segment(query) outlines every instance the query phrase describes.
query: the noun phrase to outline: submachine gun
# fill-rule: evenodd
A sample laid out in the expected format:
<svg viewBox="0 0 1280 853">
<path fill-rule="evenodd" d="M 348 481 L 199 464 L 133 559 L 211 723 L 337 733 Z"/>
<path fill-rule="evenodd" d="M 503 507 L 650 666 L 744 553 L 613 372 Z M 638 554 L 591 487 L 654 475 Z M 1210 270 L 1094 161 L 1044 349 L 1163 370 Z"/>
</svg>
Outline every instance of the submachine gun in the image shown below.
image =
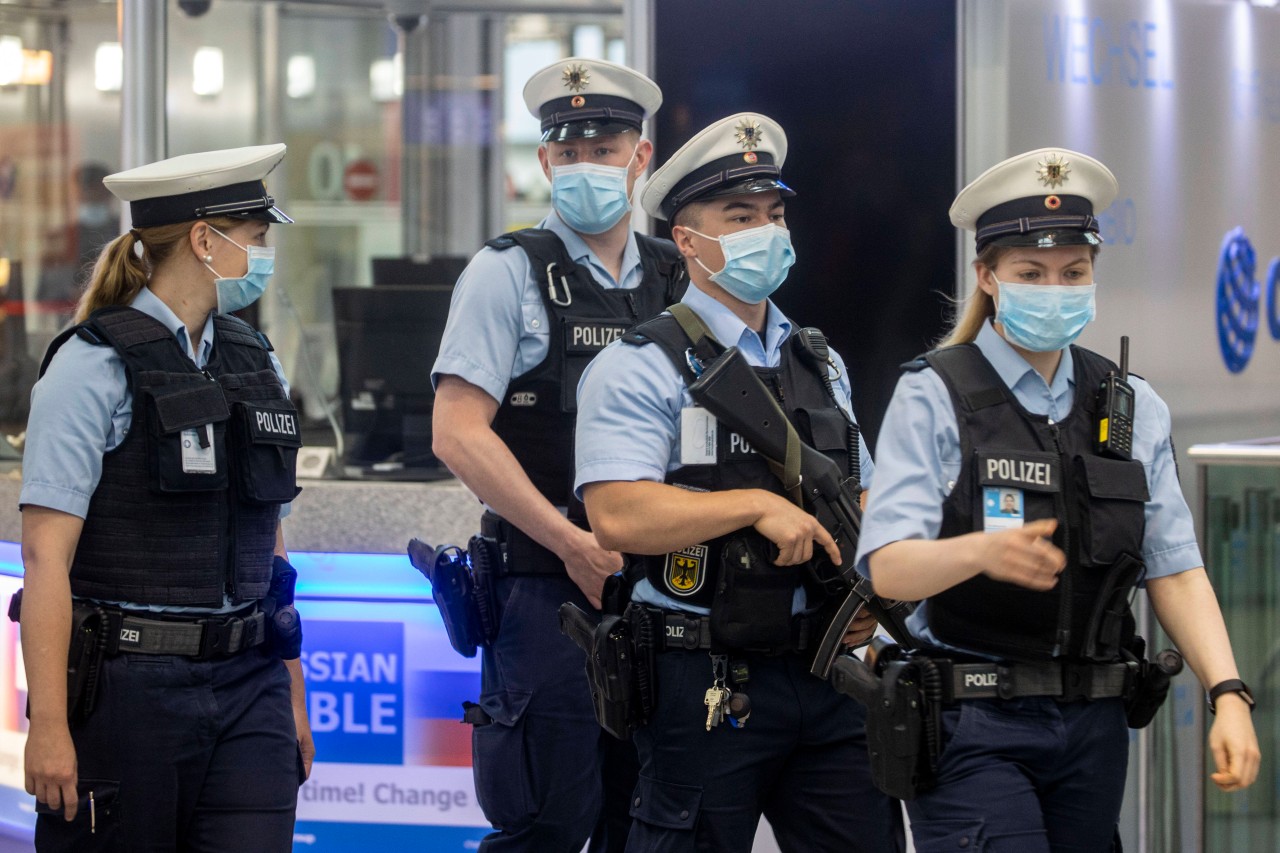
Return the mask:
<svg viewBox="0 0 1280 853">
<path fill-rule="evenodd" d="M 810 566 L 815 580 L 832 596 L 822 615 L 823 632 L 811 666 L 811 673 L 826 680 L 842 648 L 843 636 L 864 607 L 903 648 L 915 645 L 904 624 L 914 603 L 884 599 L 874 593 L 870 580 L 857 573 L 854 566 L 862 512 L 852 483 L 829 457 L 802 442 L 773 396 L 736 347 L 731 347 L 714 360 L 688 388 L 694 401 L 740 435 L 768 461 L 795 502 L 814 515 L 834 539 L 841 552 L 841 565 L 834 565 L 824 553 L 816 553 Z"/>
</svg>

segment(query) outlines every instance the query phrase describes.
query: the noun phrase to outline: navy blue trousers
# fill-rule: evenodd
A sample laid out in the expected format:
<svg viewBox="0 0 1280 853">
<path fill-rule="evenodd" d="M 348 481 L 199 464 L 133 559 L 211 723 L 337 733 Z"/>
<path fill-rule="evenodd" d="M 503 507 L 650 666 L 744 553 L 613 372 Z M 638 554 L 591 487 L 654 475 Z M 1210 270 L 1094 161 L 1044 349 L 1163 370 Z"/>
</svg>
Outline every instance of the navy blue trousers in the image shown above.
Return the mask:
<svg viewBox="0 0 1280 853">
<path fill-rule="evenodd" d="M 783 853 L 897 853 L 906 847 L 899 804 L 873 787 L 870 777 L 863 708 L 809 673 L 801 655 L 747 655 L 752 714 L 743 728 L 732 728 L 727 721 L 707 732 L 705 694 L 713 683 L 712 661 L 706 651 L 671 651 L 658 654 L 658 706 L 651 722 L 634 735 L 642 768 L 632 806 L 633 823 L 627 853 L 692 853 L 696 851 L 749 852 L 762 813 L 769 821 Z"/>
<path fill-rule="evenodd" d="M 225 853 L 230 850 L 287 853 L 291 850 L 297 792 L 301 780 L 301 761 L 290 699 L 290 676 L 281 660 L 256 648 L 230 658 L 200 662 L 181 657 L 124 654 L 104 661 L 96 709 L 87 721 L 71 729 L 77 755 L 81 807 L 75 820 L 68 824 L 61 815 L 41 814 L 37 820 L 35 842 L 38 853 Z M 88 791 L 94 791 L 94 809 L 87 808 Z"/>
<path fill-rule="evenodd" d="M 1121 699 L 1061 704 L 1045 697 L 1010 700 L 970 700 L 943 711 L 943 743 L 937 787 L 907 804 L 914 842 L 918 853 L 964 850 L 968 853 L 1111 853 L 1121 806 L 1128 758 L 1128 731 Z"/>
<path fill-rule="evenodd" d="M 592 853 L 621 851 L 631 822 L 627 806 L 638 773 L 634 747 L 605 733 L 597 724 L 585 671 L 585 653 L 559 631 L 558 607 L 568 600 L 591 613 L 584 596 L 567 577 L 508 577 L 498 580 L 497 597 L 502 604 L 501 628 L 495 643 L 483 652 L 481 705 L 494 721 L 473 729 L 473 767 L 478 801 L 495 831 L 482 840 L 480 849 L 486 853 L 578 853 L 590 836 Z"/>
</svg>

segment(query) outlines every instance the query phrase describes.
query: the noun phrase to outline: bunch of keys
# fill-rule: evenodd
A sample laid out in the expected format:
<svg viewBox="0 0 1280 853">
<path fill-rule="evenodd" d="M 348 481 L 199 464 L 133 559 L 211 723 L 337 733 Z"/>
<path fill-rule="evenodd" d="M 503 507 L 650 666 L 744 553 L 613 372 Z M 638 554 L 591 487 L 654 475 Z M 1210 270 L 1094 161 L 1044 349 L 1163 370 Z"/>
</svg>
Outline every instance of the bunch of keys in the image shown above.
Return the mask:
<svg viewBox="0 0 1280 853">
<path fill-rule="evenodd" d="M 707 706 L 706 730 L 708 731 L 722 723 L 725 717 L 725 705 L 733 693 L 725 686 L 727 666 L 727 656 L 721 655 L 711 655 L 714 682 L 712 687 L 707 690 L 703 701 Z"/>
<path fill-rule="evenodd" d="M 726 679 L 728 660 L 725 655 L 712 655 L 714 685 L 705 692 L 704 701 L 708 709 L 706 721 L 706 730 L 710 731 L 714 727 L 719 725 L 727 719 L 734 728 L 740 728 L 745 724 L 751 713 L 750 700 L 745 693 L 731 691 L 726 685 Z"/>
</svg>

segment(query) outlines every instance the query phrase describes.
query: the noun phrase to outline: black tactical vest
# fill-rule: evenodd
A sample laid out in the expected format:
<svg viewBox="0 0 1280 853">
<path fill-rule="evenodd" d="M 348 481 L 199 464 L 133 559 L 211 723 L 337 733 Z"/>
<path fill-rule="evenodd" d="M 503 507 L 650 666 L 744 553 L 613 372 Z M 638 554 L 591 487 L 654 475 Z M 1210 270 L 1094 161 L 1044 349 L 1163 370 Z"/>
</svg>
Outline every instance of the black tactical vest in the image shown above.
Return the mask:
<svg viewBox="0 0 1280 853">
<path fill-rule="evenodd" d="M 779 368 L 752 368 L 773 394 L 803 441 L 831 458 L 842 472 L 856 473 L 857 429 L 837 403 L 827 380 L 827 365 L 810 359 L 799 344 L 799 335 L 793 334 L 781 351 Z M 726 558 L 726 543 L 745 540 L 751 552 L 772 557 L 771 545 L 751 527 L 671 554 L 654 556 L 628 555 L 629 566 L 643 566 L 645 575 L 657 591 L 694 606 L 712 607 L 720 579 L 722 560 L 739 558 L 737 551 Z M 742 437 L 721 422 L 717 424 L 715 464 L 685 465 L 666 474 L 665 483 L 703 492 L 757 487 L 787 498 L 780 480 Z M 633 345 L 657 344 L 670 359 L 687 383 L 697 379 L 689 363 L 693 344 L 676 319 L 666 313 L 638 326 L 622 340 Z M 804 581 L 811 606 L 820 603 L 822 594 L 805 565 L 785 567 L 777 590 L 778 604 L 788 614 L 795 588 Z"/>
<path fill-rule="evenodd" d="M 99 309 L 84 323 L 63 333 L 50 345 L 41 373 L 71 333 L 97 345 L 111 345 L 123 359 L 132 396 L 133 422 L 122 444 L 104 455 L 101 479 L 92 497 L 69 575 L 74 596 L 149 605 L 222 606 L 225 593 L 234 603 L 258 600 L 266 594 L 270 580 L 280 504 L 296 497 L 295 460 L 301 441 L 296 410 L 286 397 L 270 361 L 267 339 L 238 318 L 216 314 L 213 356 L 203 371 L 197 368 L 165 325 L 133 307 Z"/>
<path fill-rule="evenodd" d="M 1072 346 L 1076 392 L 1071 412 L 1057 424 L 1023 409 L 975 344 L 935 350 L 905 368 L 917 370 L 929 365 L 940 375 L 949 391 L 958 421 L 962 463 L 958 479 L 944 506 L 939 539 L 984 530 L 984 513 L 998 513 L 1002 488 L 1022 491 L 1024 521 L 1051 518 L 1059 520 L 1053 542 L 1067 554 L 1067 566 L 1054 590 L 1038 592 L 980 575 L 928 599 L 928 623 L 935 636 L 950 645 L 1016 660 L 1041 660 L 1053 657 L 1114 661 L 1135 630 L 1128 599 L 1144 571 L 1141 555 L 1148 487 L 1142 462 L 1100 456 L 1095 449 L 1097 391 L 1104 377 L 1117 366 L 1096 353 Z"/>
<path fill-rule="evenodd" d="M 636 234 L 642 269 L 642 282 L 634 289 L 605 289 L 595 281 L 588 268 L 574 264 L 558 235 L 547 229 L 524 229 L 495 238 L 485 245 L 500 251 L 517 246 L 524 250 L 541 285 L 540 291 L 548 319 L 550 337 L 548 355 L 539 365 L 512 380 L 491 427 L 511 450 L 539 492 L 557 507 L 572 504 L 574 429 L 577 385 L 591 358 L 637 323 L 652 317 L 682 297 L 687 281 L 678 251 L 671 242 Z"/>
</svg>

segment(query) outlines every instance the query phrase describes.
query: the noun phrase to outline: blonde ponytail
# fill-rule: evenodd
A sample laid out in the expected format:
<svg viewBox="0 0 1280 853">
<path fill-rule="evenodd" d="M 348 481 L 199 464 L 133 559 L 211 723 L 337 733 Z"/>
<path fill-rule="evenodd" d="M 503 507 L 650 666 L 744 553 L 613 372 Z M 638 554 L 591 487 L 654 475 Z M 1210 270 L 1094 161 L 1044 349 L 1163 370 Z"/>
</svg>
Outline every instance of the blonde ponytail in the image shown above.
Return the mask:
<svg viewBox="0 0 1280 853">
<path fill-rule="evenodd" d="M 149 274 L 135 251 L 137 242 L 136 231 L 129 231 L 104 246 L 93 268 L 89 283 L 78 302 L 75 318 L 76 323 L 82 322 L 96 310 L 107 306 L 128 304 L 147 283 Z"/>
<path fill-rule="evenodd" d="M 129 304 L 150 279 L 152 272 L 181 246 L 187 243 L 194 221 L 131 230 L 105 245 L 95 264 L 88 284 L 78 303 L 75 318 L 76 323 L 82 322 L 98 309 L 109 306 Z M 203 221 L 222 231 L 229 230 L 243 221 L 227 217 L 212 217 Z M 140 244 L 143 250 L 140 257 L 135 248 Z"/>
</svg>

